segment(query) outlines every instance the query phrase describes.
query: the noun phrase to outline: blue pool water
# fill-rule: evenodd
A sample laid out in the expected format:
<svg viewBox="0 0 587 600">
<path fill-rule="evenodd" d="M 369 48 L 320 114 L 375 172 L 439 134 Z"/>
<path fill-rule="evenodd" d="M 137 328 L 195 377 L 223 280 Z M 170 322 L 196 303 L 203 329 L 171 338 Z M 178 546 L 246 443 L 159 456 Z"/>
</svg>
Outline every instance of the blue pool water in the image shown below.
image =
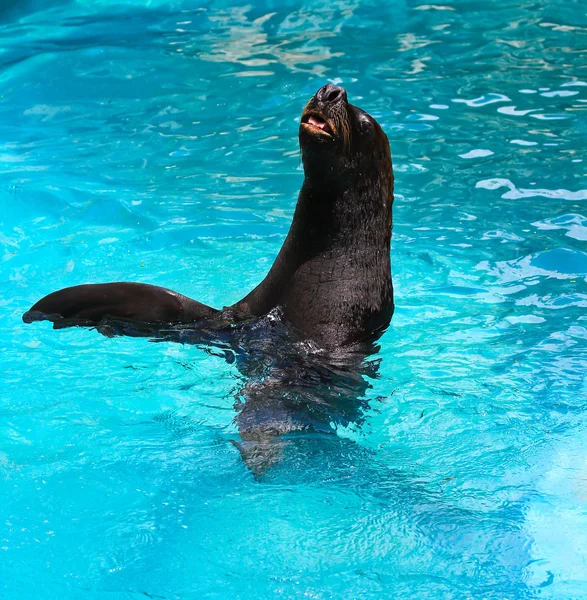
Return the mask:
<svg viewBox="0 0 587 600">
<path fill-rule="evenodd" d="M 587 94 L 584 5 L 563 0 L 488 1 L 262 0 L 246 6 L 230 0 L 82 1 L 3 2 L 0 14 L 0 305 L 0 599 L 104 598 L 563 599 L 587 598 L 587 191 L 584 179 Z M 235 302 L 262 279 L 286 236 L 302 177 L 297 140 L 298 119 L 306 99 L 328 80 L 346 86 L 350 100 L 374 115 L 388 134 L 395 164 L 396 188 L 392 258 L 397 307 L 392 324 L 381 340 L 379 377 L 370 379 L 361 418 L 329 434 L 290 439 L 281 461 L 256 480 L 236 450 L 235 397 L 243 383 L 236 368 L 200 347 L 128 338 L 109 339 L 87 330 L 52 331 L 48 324 L 23 325 L 21 316 L 42 294 L 83 282 L 132 280 L 168 286 L 216 307 Z"/>
</svg>

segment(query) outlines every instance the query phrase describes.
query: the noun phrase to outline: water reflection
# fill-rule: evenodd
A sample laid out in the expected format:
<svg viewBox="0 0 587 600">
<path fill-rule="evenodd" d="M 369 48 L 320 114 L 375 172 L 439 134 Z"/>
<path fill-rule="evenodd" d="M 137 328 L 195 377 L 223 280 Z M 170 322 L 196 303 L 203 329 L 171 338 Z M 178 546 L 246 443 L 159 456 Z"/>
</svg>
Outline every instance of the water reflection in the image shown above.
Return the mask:
<svg viewBox="0 0 587 600">
<path fill-rule="evenodd" d="M 1 17 L 2 218 L 0 222 L 4 393 L 0 469 L 6 519 L 0 575 L 8 596 L 78 597 L 81 589 L 156 596 L 268 596 L 468 598 L 585 597 L 584 485 L 586 249 L 584 164 L 586 84 L 580 34 L 585 25 L 578 3 L 555 0 L 521 4 L 459 0 L 446 4 L 416 2 L 260 0 L 247 9 L 230 0 L 195 1 L 37 2 L 8 3 Z M 191 347 L 99 338 L 85 331 L 62 334 L 19 326 L 20 313 L 42 292 L 97 279 L 150 281 L 218 306 L 235 301 L 262 279 L 283 241 L 302 178 L 295 136 L 300 104 L 326 80 L 338 82 L 381 122 L 390 139 L 398 176 L 392 258 L 398 305 L 392 326 L 382 339 L 376 378 L 360 365 L 347 370 L 300 349 L 225 346 L 234 367 Z M 228 439 L 242 442 L 245 456 L 260 472 L 271 462 L 259 486 Z M 284 435 L 275 436 L 275 421 L 285 424 Z M 494 154 L 460 158 L 477 149 Z"/>
<path fill-rule="evenodd" d="M 274 309 L 267 316 L 235 325 L 222 317 L 201 324 L 195 329 L 177 326 L 163 331 L 116 320 L 104 320 L 99 327 L 100 332 L 110 337 L 114 335 L 146 336 L 157 342 L 176 342 L 199 345 L 209 353 L 224 359 L 235 366 L 242 382 L 235 394 L 236 398 L 235 408 L 237 413 L 234 420 L 239 438 L 231 440 L 238 449 L 247 467 L 258 477 L 282 460 L 284 448 L 290 443 L 308 436 L 331 436 L 341 429 L 360 428 L 369 405 L 365 394 L 372 387 L 368 380 L 376 378 L 381 360 L 372 358 L 380 349 L 374 340 L 334 351 L 325 351 L 300 336 L 282 317 L 280 309 Z"/>
</svg>

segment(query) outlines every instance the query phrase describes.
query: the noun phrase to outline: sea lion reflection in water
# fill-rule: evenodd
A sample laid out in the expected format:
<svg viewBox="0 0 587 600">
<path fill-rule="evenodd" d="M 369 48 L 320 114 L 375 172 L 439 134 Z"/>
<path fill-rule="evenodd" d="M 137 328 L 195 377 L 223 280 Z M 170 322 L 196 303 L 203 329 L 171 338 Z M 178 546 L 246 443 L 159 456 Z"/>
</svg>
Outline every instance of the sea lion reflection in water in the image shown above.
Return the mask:
<svg viewBox="0 0 587 600">
<path fill-rule="evenodd" d="M 390 261 L 393 191 L 393 173 L 388 139 L 376 121 L 367 113 L 348 103 L 345 89 L 329 84 L 320 88 L 307 104 L 300 120 L 299 137 L 305 177 L 288 235 L 266 278 L 237 304 L 217 310 L 163 287 L 123 282 L 74 286 L 47 295 L 22 316 L 25 322 L 50 320 L 55 328 L 90 325 L 107 335 L 145 336 L 157 339 L 209 345 L 220 349 L 228 360 L 235 360 L 245 380 L 235 416 L 241 441 L 236 443 L 247 465 L 256 473 L 262 472 L 279 458 L 284 435 L 305 432 L 331 432 L 336 425 L 361 422 L 365 392 L 370 386 L 363 376 L 377 367 L 365 359 L 377 351 L 375 343 L 390 322 L 394 308 Z"/>
</svg>

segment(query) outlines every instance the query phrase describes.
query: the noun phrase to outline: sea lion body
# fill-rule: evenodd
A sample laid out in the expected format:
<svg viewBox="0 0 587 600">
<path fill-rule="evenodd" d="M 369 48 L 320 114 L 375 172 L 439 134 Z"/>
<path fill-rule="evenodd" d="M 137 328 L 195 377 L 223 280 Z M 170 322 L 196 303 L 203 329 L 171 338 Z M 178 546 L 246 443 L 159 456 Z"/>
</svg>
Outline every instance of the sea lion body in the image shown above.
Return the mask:
<svg viewBox="0 0 587 600">
<path fill-rule="evenodd" d="M 331 349 L 378 337 L 390 321 L 394 309 L 390 262 L 393 191 L 393 175 L 388 140 L 376 121 L 360 109 L 348 103 L 345 89 L 329 84 L 320 89 L 303 110 L 299 133 L 305 177 L 290 230 L 279 254 L 265 279 L 239 302 L 220 311 L 165 288 L 133 283 L 90 284 L 66 288 L 48 295 L 35 304 L 23 317 L 24 321 L 51 320 L 56 328 L 78 325 L 103 327 L 107 321 L 118 321 L 135 325 L 134 331 L 140 333 L 142 325 L 151 337 L 159 329 L 167 331 L 169 326 L 192 325 L 215 319 L 238 321 L 265 315 L 279 306 L 286 320 L 300 333 L 320 346 Z"/>
<path fill-rule="evenodd" d="M 263 282 L 236 306 L 260 316 L 276 305 L 281 306 L 287 319 L 300 331 L 321 345 L 330 348 L 339 347 L 376 336 L 389 324 L 394 308 L 390 261 L 390 245 L 392 224 L 393 172 L 387 137 L 373 118 L 360 109 L 349 104 L 344 89 L 327 84 L 317 92 L 304 109 L 299 132 L 305 176 L 290 231 L 272 268 Z"/>
<path fill-rule="evenodd" d="M 82 285 L 56 291 L 38 301 L 23 317 L 23 321 L 52 320 L 54 328 L 91 325 L 106 335 L 146 336 L 163 340 L 203 344 L 214 348 L 237 367 L 246 382 L 237 394 L 235 421 L 241 441 L 234 441 L 248 467 L 258 476 L 280 460 L 283 447 L 290 442 L 291 435 L 335 432 L 337 427 L 360 423 L 370 385 L 365 378 L 376 373 L 377 361 L 370 368 L 364 359 L 378 350 L 374 342 L 389 324 L 394 308 L 390 261 L 393 191 L 393 172 L 388 140 L 376 121 L 362 110 L 349 104 L 344 89 L 329 84 L 321 88 L 303 110 L 299 135 L 305 176 L 289 233 L 266 278 L 235 305 L 218 310 L 165 288 L 145 284 L 122 282 Z"/>
</svg>

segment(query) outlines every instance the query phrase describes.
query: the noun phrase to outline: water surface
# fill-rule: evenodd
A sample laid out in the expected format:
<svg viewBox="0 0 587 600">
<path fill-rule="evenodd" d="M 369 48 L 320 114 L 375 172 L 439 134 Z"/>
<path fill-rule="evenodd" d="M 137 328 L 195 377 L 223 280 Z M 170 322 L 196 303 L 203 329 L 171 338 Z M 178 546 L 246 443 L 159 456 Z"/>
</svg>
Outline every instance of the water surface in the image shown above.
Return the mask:
<svg viewBox="0 0 587 600">
<path fill-rule="evenodd" d="M 450 3 L 264 0 L 245 6 L 226 0 L 202 2 L 46 2 L 4 3 L 0 18 L 0 333 L 0 496 L 0 596 L 7 598 L 376 598 L 573 599 L 587 596 L 587 218 L 584 151 L 586 130 L 585 9 L 578 2 L 538 0 L 531 3 L 456 1 Z M 336 435 L 303 436 L 288 443 L 282 461 L 256 481 L 235 447 L 235 395 L 243 384 L 236 367 L 196 346 L 103 337 L 84 330 L 53 332 L 48 324 L 22 325 L 20 316 L 39 297 L 60 287 L 88 282 L 126 280 L 165 285 L 217 307 L 236 301 L 263 278 L 287 234 L 302 176 L 297 139 L 298 118 L 307 99 L 328 80 L 346 87 L 351 101 L 376 116 L 389 136 L 397 176 L 392 257 L 397 307 L 393 322 L 381 341 L 379 378 L 369 379 L 361 418 L 337 429 Z"/>
</svg>

